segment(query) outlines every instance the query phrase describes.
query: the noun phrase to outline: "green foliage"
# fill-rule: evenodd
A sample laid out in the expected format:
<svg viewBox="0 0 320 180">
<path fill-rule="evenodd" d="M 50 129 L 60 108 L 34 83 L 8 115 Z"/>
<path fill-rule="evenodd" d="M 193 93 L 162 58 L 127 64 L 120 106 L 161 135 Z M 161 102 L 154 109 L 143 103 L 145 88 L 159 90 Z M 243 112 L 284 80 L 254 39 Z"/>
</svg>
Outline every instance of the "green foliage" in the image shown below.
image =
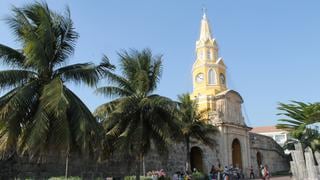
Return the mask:
<svg viewBox="0 0 320 180">
<path fill-rule="evenodd" d="M 136 176 L 126 176 L 125 175 L 124 180 L 136 180 Z M 152 180 L 152 177 L 150 176 L 140 176 L 140 180 Z"/>
<path fill-rule="evenodd" d="M 291 136 L 296 139 L 302 144 L 304 148 L 310 146 L 314 150 L 319 150 L 320 146 L 320 141 L 319 143 L 320 138 L 319 133 L 315 130 L 306 127 L 309 125 L 320 121 L 320 103 L 306 103 L 294 101 L 289 104 L 280 103 L 278 108 L 281 112 L 278 115 L 286 117 L 278 120 L 280 124 L 276 124 L 278 129 L 282 129 L 288 131 Z M 284 147 L 289 149 L 293 149 L 293 144 L 297 141 L 289 140 Z"/>
<path fill-rule="evenodd" d="M 172 179 L 168 176 L 162 176 L 157 179 L 159 180 L 170 180 Z"/>
<path fill-rule="evenodd" d="M 189 138 L 191 137 L 201 141 L 205 144 L 209 146 L 213 147 L 214 143 L 215 143 L 213 137 L 211 136 L 217 132 L 217 130 L 213 125 L 206 123 L 209 120 L 206 117 L 206 113 L 208 113 L 208 111 L 204 111 L 200 112 L 199 113 L 197 103 L 191 99 L 189 94 L 183 94 L 178 96 L 178 100 L 179 102 L 178 106 L 177 117 L 180 121 L 181 128 L 182 134 L 185 138 Z"/>
<path fill-rule="evenodd" d="M 180 128 L 179 128 L 182 132 L 177 135 L 181 135 L 185 142 L 187 151 L 187 158 L 186 167 L 190 168 L 190 151 L 190 142 L 191 138 L 197 139 L 198 140 L 212 148 L 214 148 L 213 147 L 215 143 L 213 136 L 215 134 L 218 132 L 217 128 L 212 125 L 207 123 L 208 119 L 206 118 L 207 116 L 208 111 L 203 111 L 199 112 L 198 109 L 197 103 L 191 99 L 189 94 L 183 94 L 178 96 L 178 109 L 176 112 L 176 116 L 180 121 Z"/>
<path fill-rule="evenodd" d="M 79 177 L 67 177 L 69 178 L 61 177 L 52 177 L 48 179 L 51 180 L 80 180 L 83 178 Z"/>
<path fill-rule="evenodd" d="M 208 179 L 206 175 L 201 172 L 193 172 L 192 175 L 192 179 L 195 180 L 204 180 Z"/>
<path fill-rule="evenodd" d="M 0 43 L 0 59 L 3 64 L 13 69 L 0 71 L 0 89 L 9 89 L 0 99 L 0 152 L 4 155 L 17 151 L 20 155 L 25 153 L 32 157 L 36 156 L 38 157 L 54 149 L 55 153 L 65 154 L 71 151 L 76 151 L 81 153 L 85 156 L 94 154 L 98 154 L 100 144 L 99 140 L 101 137 L 100 130 L 103 129 L 85 105 L 64 83 L 69 82 L 79 84 L 83 84 L 93 87 L 98 83 L 99 79 L 105 76 L 108 71 L 114 68 L 105 56 L 99 65 L 95 65 L 91 63 L 86 63 L 63 66 L 73 53 L 78 34 L 74 29 L 73 23 L 70 17 L 70 12 L 68 8 L 64 15 L 51 11 L 45 3 L 32 3 L 21 8 L 13 7 L 11 16 L 6 19 L 7 22 L 21 46 L 21 49 L 14 49 Z"/>
<path fill-rule="evenodd" d="M 135 50 L 119 52 L 121 75 L 111 73 L 107 74 L 111 84 L 107 86 L 98 88 L 97 93 L 102 94 L 108 97 L 113 97 L 115 99 L 98 107 L 94 114 L 103 122 L 106 133 L 107 139 L 112 139 L 114 150 L 136 158 L 137 163 L 141 163 L 144 155 L 148 152 L 153 144 L 159 153 L 166 154 L 168 150 L 168 146 L 171 142 L 172 138 L 172 132 L 175 132 L 179 128 L 173 116 L 176 105 L 171 99 L 153 93 L 156 89 L 162 73 L 162 61 L 161 56 L 153 56 L 149 49 L 145 49 L 140 52 Z M 141 170 L 137 170 L 138 175 Z M 141 166 L 137 165 L 138 169 Z"/>
</svg>

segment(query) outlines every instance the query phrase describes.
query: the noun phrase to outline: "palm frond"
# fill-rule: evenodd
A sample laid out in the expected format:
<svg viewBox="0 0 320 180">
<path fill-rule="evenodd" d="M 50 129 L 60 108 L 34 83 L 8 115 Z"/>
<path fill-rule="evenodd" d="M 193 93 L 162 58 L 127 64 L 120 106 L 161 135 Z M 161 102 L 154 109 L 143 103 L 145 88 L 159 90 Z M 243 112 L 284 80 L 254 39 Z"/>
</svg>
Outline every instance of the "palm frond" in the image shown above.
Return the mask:
<svg viewBox="0 0 320 180">
<path fill-rule="evenodd" d="M 68 110 L 69 128 L 70 126 L 71 137 L 75 137 L 73 150 L 75 148 L 79 148 L 82 154 L 92 155 L 93 158 L 95 154 L 100 152 L 97 152 L 101 149 L 100 145 L 100 141 L 102 141 L 102 128 L 101 124 L 99 124 L 90 111 L 86 106 L 72 91 L 65 87 L 65 92 L 67 97 L 71 103 L 70 102 L 70 107 Z"/>
<path fill-rule="evenodd" d="M 301 142 L 304 147 L 311 146 L 311 144 L 310 144 L 313 140 L 308 132 L 307 125 L 314 123 L 319 121 L 320 113 L 320 107 L 319 103 L 307 103 L 295 101 L 291 101 L 291 103 L 287 104 L 283 103 L 279 103 L 278 110 L 282 111 L 277 115 L 284 116 L 287 118 L 282 118 L 278 120 L 279 122 L 276 127 L 280 129 L 287 130 L 291 136 Z M 317 146 L 313 146 L 314 148 Z"/>
<path fill-rule="evenodd" d="M 102 121 L 107 118 L 107 115 L 112 113 L 112 112 L 116 110 L 116 107 L 119 102 L 120 101 L 122 100 L 120 99 L 122 98 L 111 101 L 107 103 L 105 103 L 97 107 L 93 114 L 94 116 L 100 120 L 102 120 Z"/>
<path fill-rule="evenodd" d="M 58 69 L 54 72 L 55 76 L 55 77 L 59 76 L 65 81 L 69 81 L 77 83 L 85 83 L 85 84 L 90 86 L 94 86 L 97 84 L 101 77 L 103 77 L 106 72 L 113 69 L 113 65 L 106 61 L 103 61 L 102 63 L 97 66 L 92 63 L 88 63 L 76 64 L 63 67 Z"/>
<path fill-rule="evenodd" d="M 4 135 L 5 140 L 1 142 L 1 152 L 5 152 L 11 149 L 15 149 L 23 128 L 23 125 L 27 122 L 31 120 L 29 119 L 33 112 L 33 110 L 37 104 L 38 98 L 38 85 L 34 82 L 25 85 L 25 86 L 17 88 L 9 92 L 1 98 L 0 121 L 1 126 L 0 133 Z"/>
<path fill-rule="evenodd" d="M 26 83 L 31 79 L 34 78 L 36 78 L 36 73 L 26 70 L 2 70 L 4 71 L 0 71 L 0 88 L 4 90 L 5 89 L 24 85 Z"/>
<path fill-rule="evenodd" d="M 125 89 L 114 86 L 106 86 L 108 87 L 103 87 L 97 88 L 95 92 L 98 94 L 102 94 L 107 97 L 111 97 L 112 98 L 117 97 L 130 96 L 132 93 L 129 91 L 128 91 Z"/>
<path fill-rule="evenodd" d="M 56 78 L 53 80 L 48 84 L 44 86 L 41 97 L 41 101 L 43 102 L 45 110 L 49 113 L 51 114 L 52 113 L 55 117 L 59 118 L 57 117 L 65 116 L 66 110 L 70 105 L 70 103 L 67 98 L 64 92 L 65 87 L 62 82 L 59 78 Z"/>
<path fill-rule="evenodd" d="M 73 20 L 72 22 L 69 8 L 67 8 L 65 13 L 65 17 L 57 14 L 53 14 L 53 18 L 56 22 L 54 24 L 55 33 L 57 38 L 55 45 L 55 49 L 54 58 L 52 63 L 55 65 L 58 65 L 63 62 L 74 53 L 74 51 L 75 43 L 79 36 L 75 29 L 73 25 Z"/>
<path fill-rule="evenodd" d="M 20 142 L 20 145 L 19 150 L 21 154 L 30 154 L 31 158 L 37 156 L 38 156 L 43 152 L 48 152 L 49 147 L 48 146 L 48 141 L 50 129 L 50 120 L 51 118 L 45 110 L 43 109 L 44 105 L 40 102 L 39 107 L 33 117 L 33 119 L 32 123 L 27 125 L 24 130 L 24 133 Z M 57 147 L 52 145 L 52 147 L 57 148 Z"/>
<path fill-rule="evenodd" d="M 0 58 L 5 66 L 6 65 L 13 67 L 24 67 L 24 64 L 25 58 L 23 54 L 17 50 L 11 48 L 2 44 L 0 44 Z"/>
</svg>

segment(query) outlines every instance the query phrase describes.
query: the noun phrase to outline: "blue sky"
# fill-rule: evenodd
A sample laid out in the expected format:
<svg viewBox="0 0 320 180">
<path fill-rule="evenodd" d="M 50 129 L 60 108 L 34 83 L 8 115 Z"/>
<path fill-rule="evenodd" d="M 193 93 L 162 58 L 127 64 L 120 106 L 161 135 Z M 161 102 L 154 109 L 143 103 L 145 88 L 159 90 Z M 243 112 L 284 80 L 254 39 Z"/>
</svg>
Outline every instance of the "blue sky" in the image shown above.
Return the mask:
<svg viewBox="0 0 320 180">
<path fill-rule="evenodd" d="M 245 118 L 249 126 L 271 125 L 276 123 L 277 103 L 292 100 L 311 102 L 319 101 L 320 83 L 320 43 L 320 1 L 316 0 L 303 1 L 299 0 L 243 0 L 239 1 L 229 0 L 220 1 L 214 0 L 181 1 L 164 0 L 158 1 L 153 0 L 125 1 L 121 0 L 97 1 L 61 0 L 47 0 L 50 8 L 62 12 L 67 4 L 70 7 L 75 26 L 80 35 L 74 56 L 68 62 L 75 63 L 91 61 L 97 63 L 101 60 L 102 54 L 106 54 L 115 65 L 118 61 L 117 52 L 123 49 L 135 48 L 140 50 L 147 47 L 152 49 L 154 54 L 163 54 L 164 64 L 163 75 L 157 93 L 175 99 L 178 94 L 192 91 L 191 67 L 195 59 L 195 42 L 198 38 L 203 5 L 207 8 L 207 16 L 210 21 L 214 37 L 217 39 L 220 49 L 220 53 L 228 67 L 227 72 L 228 87 L 239 92 L 244 99 Z M 81 86 L 69 85 L 92 110 L 109 99 L 93 94 L 94 90 Z M 0 21 L 0 43 L 18 48 L 18 46 L 4 21 Z M 10 14 L 11 5 L 19 6 L 32 1 L 24 0 L 0 0 L 0 19 Z"/>
</svg>

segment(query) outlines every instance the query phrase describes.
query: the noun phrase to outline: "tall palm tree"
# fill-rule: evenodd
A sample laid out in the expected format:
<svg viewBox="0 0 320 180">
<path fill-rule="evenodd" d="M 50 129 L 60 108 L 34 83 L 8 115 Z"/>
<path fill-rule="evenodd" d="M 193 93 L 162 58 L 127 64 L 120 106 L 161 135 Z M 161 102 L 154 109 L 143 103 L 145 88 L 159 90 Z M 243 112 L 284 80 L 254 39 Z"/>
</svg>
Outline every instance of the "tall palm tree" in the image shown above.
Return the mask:
<svg viewBox="0 0 320 180">
<path fill-rule="evenodd" d="M 9 152 L 27 153 L 31 157 L 44 155 L 48 152 L 53 152 L 68 156 L 72 152 L 77 151 L 85 155 L 93 154 L 97 149 L 99 142 L 99 124 L 86 106 L 64 83 L 71 82 L 78 84 L 82 83 L 92 87 L 96 85 L 99 79 L 106 72 L 113 68 L 106 57 L 103 58 L 103 62 L 97 66 L 91 63 L 85 63 L 63 66 L 68 58 L 73 54 L 75 43 L 78 37 L 77 33 L 74 29 L 73 23 L 70 17 L 70 11 L 67 9 L 64 16 L 51 11 L 45 3 L 32 3 L 21 8 L 13 7 L 13 14 L 7 18 L 7 22 L 21 46 L 19 50 L 0 44 L 0 59 L 4 65 L 11 67 L 9 70 L 4 70 L 0 71 L 0 88 L 8 90 L 0 99 L 0 150 L 3 156 Z"/>
<path fill-rule="evenodd" d="M 156 89 L 162 73 L 162 60 L 161 56 L 153 56 L 149 49 L 145 49 L 141 51 L 134 50 L 119 52 L 120 60 L 121 75 L 118 75 L 110 73 L 108 77 L 113 83 L 109 86 L 97 88 L 97 92 L 104 95 L 115 99 L 98 107 L 95 113 L 103 122 L 105 126 L 107 136 L 115 137 L 115 146 L 127 154 L 130 154 L 137 158 L 136 178 L 140 179 L 141 163 L 153 144 L 160 153 L 165 153 L 172 137 L 172 132 L 176 131 L 178 127 L 173 118 L 173 114 L 176 104 L 168 98 L 153 93 Z"/>
<path fill-rule="evenodd" d="M 214 146 L 215 142 L 214 138 L 214 134 L 218 132 L 217 128 L 211 124 L 205 123 L 209 120 L 205 118 L 208 111 L 199 111 L 196 101 L 191 100 L 190 96 L 187 92 L 187 94 L 183 94 L 178 96 L 178 102 L 179 100 L 177 116 L 180 121 L 181 128 L 181 132 L 183 136 L 186 147 L 186 153 L 187 151 L 186 158 L 187 156 L 186 163 L 186 168 L 185 166 L 186 171 L 190 171 L 190 144 L 191 139 L 195 139 L 212 148 Z"/>
<path fill-rule="evenodd" d="M 318 122 L 320 122 L 320 103 L 306 103 L 295 101 L 291 101 L 293 102 L 289 104 L 279 103 L 278 110 L 282 111 L 278 115 L 286 117 L 278 120 L 279 122 L 276 127 L 279 129 L 287 130 L 291 136 L 301 142 L 304 147 L 310 146 L 315 148 L 319 146 L 317 142 L 319 142 L 319 133 L 309 128 L 308 129 L 308 125 Z M 288 146 L 290 147 L 290 143 Z"/>
</svg>

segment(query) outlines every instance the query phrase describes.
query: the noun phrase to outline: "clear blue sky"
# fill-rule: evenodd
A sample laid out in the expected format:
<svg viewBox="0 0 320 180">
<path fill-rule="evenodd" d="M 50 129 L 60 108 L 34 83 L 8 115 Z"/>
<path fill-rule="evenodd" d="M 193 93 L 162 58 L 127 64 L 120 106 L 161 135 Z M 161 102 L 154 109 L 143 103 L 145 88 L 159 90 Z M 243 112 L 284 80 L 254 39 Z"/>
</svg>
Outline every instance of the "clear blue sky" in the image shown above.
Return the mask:
<svg viewBox="0 0 320 180">
<path fill-rule="evenodd" d="M 217 40 L 220 48 L 220 53 L 228 67 L 227 79 L 229 88 L 236 90 L 243 96 L 247 123 L 251 126 L 270 125 L 276 123 L 277 103 L 292 100 L 311 102 L 319 101 L 320 87 L 320 0 L 303 1 L 299 0 L 243 0 L 239 1 L 231 0 L 199 0 L 195 1 L 169 0 L 156 1 L 152 0 L 127 1 L 121 0 L 98 1 L 60 0 L 47 0 L 50 8 L 62 12 L 67 4 L 70 8 L 76 29 L 80 34 L 75 54 L 68 63 L 76 63 L 90 61 L 98 63 L 103 53 L 111 59 L 112 63 L 117 64 L 117 50 L 133 48 L 142 49 L 149 46 L 155 54 L 163 54 L 164 62 L 164 71 L 157 93 L 175 99 L 178 94 L 192 91 L 191 68 L 195 58 L 195 42 L 199 35 L 200 20 L 202 15 L 201 9 L 205 5 L 207 9 L 207 15 L 210 21 L 214 36 Z M 92 110 L 109 99 L 94 94 L 92 89 L 81 86 L 74 86 L 70 86 Z M 0 21 L 0 43 L 17 47 L 13 37 L 4 21 Z M 11 5 L 19 6 L 32 1 L 12 0 L 0 0 L 0 17 L 3 18 L 9 14 Z"/>
</svg>

